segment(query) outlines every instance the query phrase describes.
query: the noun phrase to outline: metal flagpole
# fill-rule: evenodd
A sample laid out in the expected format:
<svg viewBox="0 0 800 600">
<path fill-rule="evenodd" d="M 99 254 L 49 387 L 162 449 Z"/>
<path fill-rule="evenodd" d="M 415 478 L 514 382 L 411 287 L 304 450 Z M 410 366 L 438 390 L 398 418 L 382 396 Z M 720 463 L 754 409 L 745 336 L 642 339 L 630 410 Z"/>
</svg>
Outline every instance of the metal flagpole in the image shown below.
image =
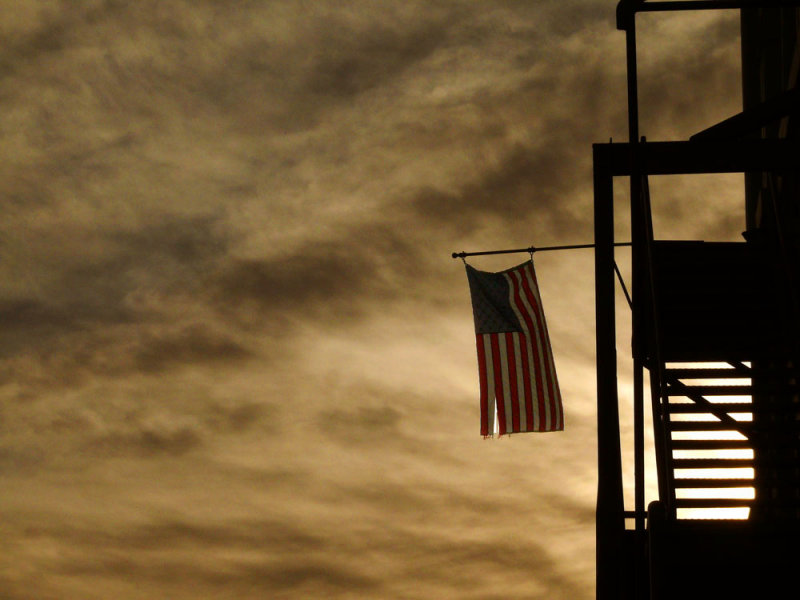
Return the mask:
<svg viewBox="0 0 800 600">
<path fill-rule="evenodd" d="M 540 247 L 532 246 L 525 248 L 502 250 L 470 252 L 452 252 L 452 258 L 463 258 L 468 256 L 485 255 L 505 254 L 516 253 L 527 253 L 532 254 L 536 252 L 545 251 L 594 248 L 596 244 L 579 244 L 573 245 L 548 246 Z M 631 246 L 631 242 L 617 242 L 613 246 Z"/>
<path fill-rule="evenodd" d="M 533 246 L 526 248 L 502 250 L 490 251 L 466 252 L 452 253 L 452 258 L 464 258 L 468 256 L 505 254 L 516 253 L 528 253 L 532 256 L 534 252 L 560 250 L 577 249 L 594 248 L 596 244 L 579 244 L 577 245 L 568 245 L 537 247 Z M 632 300 L 616 262 L 613 263 L 614 269 L 628 304 L 632 309 Z M 615 242 L 612 246 L 632 246 L 631 242 Z"/>
</svg>

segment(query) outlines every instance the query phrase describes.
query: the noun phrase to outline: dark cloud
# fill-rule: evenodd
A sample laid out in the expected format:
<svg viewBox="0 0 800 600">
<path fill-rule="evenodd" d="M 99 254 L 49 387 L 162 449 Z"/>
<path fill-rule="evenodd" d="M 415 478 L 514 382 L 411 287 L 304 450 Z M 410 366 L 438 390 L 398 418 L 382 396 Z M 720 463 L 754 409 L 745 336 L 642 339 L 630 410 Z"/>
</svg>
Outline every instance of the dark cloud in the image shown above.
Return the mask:
<svg viewBox="0 0 800 600">
<path fill-rule="evenodd" d="M 124 455 L 142 456 L 147 457 L 160 455 L 179 456 L 201 446 L 203 441 L 197 430 L 187 426 L 176 427 L 149 427 L 145 429 L 133 432 L 115 431 L 93 440 L 84 450 L 105 457 L 113 457 Z"/>
<path fill-rule="evenodd" d="M 455 191 L 424 189 L 418 192 L 412 203 L 421 223 L 433 230 L 439 227 L 448 226 L 467 236 L 494 218 L 515 213 L 521 217 L 534 211 L 543 216 L 535 226 L 538 230 L 556 238 L 573 231 L 581 225 L 575 221 L 574 200 L 570 195 L 581 183 L 570 165 L 575 165 L 574 152 L 566 143 L 537 148 L 518 146 L 512 148 L 496 168 L 490 168 L 481 174 L 477 181 L 471 181 Z M 591 219 L 591 214 L 587 211 L 576 216 L 587 224 Z M 524 220 L 525 227 L 530 225 Z"/>
<path fill-rule="evenodd" d="M 354 444 L 374 442 L 374 440 L 397 435 L 397 426 L 401 418 L 400 412 L 396 409 L 389 406 L 364 406 L 353 409 L 333 409 L 324 411 L 318 418 L 319 428 L 333 437 L 346 444 Z"/>
<path fill-rule="evenodd" d="M 114 227 L 99 234 L 97 241 L 103 248 L 103 253 L 92 260 L 75 257 L 75 263 L 66 270 L 60 282 L 62 289 L 53 291 L 63 301 L 98 307 L 123 307 L 128 294 L 149 290 L 167 293 L 178 291 L 195 291 L 202 285 L 202 278 L 224 256 L 228 243 L 217 224 L 218 218 L 205 216 L 170 217 L 161 222 L 142 224 L 132 230 Z"/>
<path fill-rule="evenodd" d="M 30 228 L 21 232 L 30 254 L 21 256 L 33 267 L 31 257 L 36 260 L 36 270 L 24 274 L 26 279 L 39 284 L 29 286 L 41 289 L 39 302 L 67 310 L 73 310 L 85 316 L 96 314 L 100 320 L 114 312 L 123 313 L 124 298 L 133 292 L 147 289 L 165 292 L 196 289 L 202 282 L 202 277 L 225 253 L 229 243 L 217 217 L 205 215 L 172 216 L 154 215 L 137 222 L 125 223 L 100 221 L 89 226 L 70 223 L 53 223 L 51 228 L 36 226 L 34 213 L 27 223 L 17 223 Z"/>
<path fill-rule="evenodd" d="M 603 0 L 593 0 L 588 2 L 567 2 L 551 1 L 547 2 L 547 11 L 542 19 L 544 22 L 541 26 L 546 33 L 546 37 L 553 36 L 568 36 L 589 28 L 594 31 L 606 31 L 611 30 L 617 25 L 614 11 L 608 10 L 608 4 Z"/>
<path fill-rule="evenodd" d="M 447 540 L 432 540 L 421 537 L 407 541 L 418 549 L 415 555 L 416 560 L 409 561 L 410 567 L 403 576 L 416 580 L 433 591 L 477 597 L 492 593 L 492 587 L 485 577 L 485 573 L 503 573 L 504 585 L 512 593 L 517 589 L 523 598 L 527 590 L 532 588 L 538 591 L 530 593 L 531 597 L 570 598 L 582 596 L 587 590 L 580 583 L 561 574 L 562 566 L 555 562 L 542 545 L 520 539 L 505 542 L 495 539 L 483 542 L 465 541 L 457 545 Z"/>
<path fill-rule="evenodd" d="M 317 126 L 325 112 L 386 82 L 394 82 L 407 69 L 431 54 L 447 38 L 447 32 L 459 11 L 449 3 L 428 7 L 423 21 L 396 6 L 353 3 L 346 5 L 319 2 L 298 12 L 282 3 L 257 4 L 232 2 L 222 10 L 217 2 L 197 2 L 188 7 L 179 2 L 168 4 L 153 2 L 130 7 L 114 3 L 100 7 L 67 28 L 54 18 L 20 45 L 40 47 L 33 39 L 61 39 L 63 30 L 72 31 L 73 38 L 83 34 L 84 44 L 104 51 L 105 59 L 98 64 L 109 91 L 95 90 L 98 96 L 112 99 L 109 107 L 125 111 L 142 123 L 158 123 L 177 117 L 170 112 L 179 109 L 183 121 L 215 119 L 240 135 L 258 135 L 304 131 Z M 157 94 L 161 103 L 147 102 Z M 131 52 L 130 42 L 137 44 L 137 52 Z"/>
<path fill-rule="evenodd" d="M 36 62 L 59 53 L 72 46 L 76 41 L 76 33 L 82 26 L 91 25 L 102 15 L 112 8 L 113 2 L 87 3 L 78 7 L 71 7 L 72 10 L 58 10 L 58 8 L 41 6 L 25 7 L 14 25 L 5 24 L 2 31 L 3 43 L 0 52 L 0 72 L 7 74 L 24 66 L 31 68 Z"/>
<path fill-rule="evenodd" d="M 246 342 L 219 328 L 199 323 L 191 323 L 157 327 L 132 325 L 104 325 L 93 320 L 82 330 L 76 330 L 80 321 L 66 319 L 56 321 L 56 327 L 41 337 L 44 342 L 28 335 L 36 335 L 36 327 L 25 332 L 25 337 L 6 347 L 6 360 L 0 364 L 0 382 L 23 385 L 31 391 L 45 389 L 50 386 L 73 386 L 88 382 L 94 377 L 114 377 L 140 373 L 152 375 L 191 365 L 224 366 L 243 362 L 253 357 L 254 353 Z"/>
<path fill-rule="evenodd" d="M 51 383 L 60 380 L 67 382 L 88 374 L 113 375 L 134 371 L 154 373 L 183 365 L 221 363 L 246 359 L 253 354 L 244 341 L 214 324 L 202 322 L 202 293 L 205 278 L 225 256 L 227 242 L 219 232 L 216 219 L 207 217 L 189 217 L 184 219 L 174 218 L 133 229 L 88 232 L 83 238 L 91 252 L 85 255 L 57 254 L 54 250 L 44 255 L 47 262 L 38 266 L 44 274 L 34 296 L 6 299 L 0 303 L 0 355 L 7 358 L 27 356 L 47 365 Z M 24 373 L 17 373 L 14 361 L 0 367 L 9 380 L 30 378 Z M 46 239 L 36 241 L 48 246 Z"/>
<path fill-rule="evenodd" d="M 415 261 L 414 238 L 396 224 L 370 224 L 347 227 L 331 236 L 311 240 L 293 252 L 269 258 L 233 259 L 210 278 L 210 293 L 214 306 L 223 313 L 240 319 L 253 320 L 274 334 L 280 334 L 300 321 L 344 325 L 363 316 L 368 308 L 374 307 L 376 301 L 390 301 L 405 291 L 408 282 L 426 266 Z"/>
<path fill-rule="evenodd" d="M 0 305 L 0 327 L 3 332 L 3 343 L 2 352 L 7 355 L 19 352 L 22 347 L 27 347 L 38 338 L 49 333 L 77 327 L 74 316 L 68 312 L 46 305 L 42 302 L 32 299 L 20 299 L 18 300 L 7 300 Z"/>
<path fill-rule="evenodd" d="M 503 573 L 504 589 L 515 590 L 559 598 L 580 597 L 585 591 L 582 585 L 559 574 L 560 568 L 546 548 L 523 534 L 504 540 L 481 530 L 477 537 L 447 534 L 437 527 L 418 532 L 391 525 L 391 520 L 368 537 L 363 536 L 363 524 L 352 520 L 350 530 L 313 532 L 294 524 L 272 520 L 254 521 L 224 521 L 211 525 L 161 519 L 145 525 L 109 530 L 79 524 L 33 525 L 26 529 L 30 543 L 65 548 L 64 552 L 52 560 L 48 573 L 36 586 L 45 593 L 57 581 L 66 579 L 76 595 L 89 584 L 124 592 L 133 582 L 140 591 L 167 589 L 180 598 L 199 588 L 212 593 L 281 595 L 287 593 L 309 593 L 322 596 L 358 592 L 379 598 L 400 594 L 413 582 L 416 596 L 491 597 L 496 573 Z M 30 567 L 37 570 L 42 565 L 36 560 Z"/>
<path fill-rule="evenodd" d="M 237 361 L 252 356 L 252 352 L 233 338 L 210 330 L 206 327 L 197 324 L 176 332 L 170 332 L 164 335 L 147 336 L 136 349 L 133 361 L 138 370 L 146 372 L 162 371 L 174 365 Z"/>
<path fill-rule="evenodd" d="M 270 259 L 247 259 L 235 261 L 223 270 L 216 282 L 217 302 L 234 308 L 243 303 L 254 303 L 261 306 L 280 310 L 297 309 L 313 304 L 334 303 L 343 297 L 357 298 L 374 274 L 374 267 L 368 265 L 368 258 L 360 257 L 354 250 L 327 241 L 304 248 L 292 256 Z"/>
<path fill-rule="evenodd" d="M 327 594 L 358 591 L 365 592 L 379 587 L 376 579 L 355 568 L 343 568 L 328 560 L 305 560 L 300 563 L 296 562 L 271 560 L 262 564 L 251 564 L 245 563 L 230 565 L 201 566 L 193 561 L 138 561 L 128 556 L 119 556 L 100 560 L 95 563 L 79 563 L 62 567 L 59 571 L 63 576 L 109 580 L 136 581 L 139 589 L 150 589 L 154 591 L 164 586 L 183 595 L 199 587 L 216 593 L 233 594 L 279 594 L 292 593 Z"/>
<path fill-rule="evenodd" d="M 7 473 L 42 473 L 48 469 L 72 471 L 104 460 L 178 458 L 208 448 L 221 439 L 229 439 L 252 432 L 257 435 L 275 435 L 280 431 L 281 411 L 265 397 L 239 397 L 233 391 L 219 398 L 211 398 L 205 389 L 176 392 L 151 383 L 137 393 L 125 394 L 114 388 L 89 390 L 70 399 L 54 402 L 43 398 L 9 399 L 2 413 L 4 441 L 0 446 L 0 461 Z M 268 477 L 273 484 L 286 474 L 269 472 Z M 77 383 L 86 384 L 85 378 Z"/>
<path fill-rule="evenodd" d="M 741 110 L 740 56 L 738 47 L 740 23 L 737 12 L 732 11 L 718 19 L 701 22 L 693 27 L 692 36 L 680 35 L 680 26 L 675 17 L 671 19 L 650 17 L 643 23 L 639 35 L 643 49 L 639 63 L 639 98 L 641 118 L 641 133 L 652 139 L 685 139 Z M 688 55 L 677 51 L 676 40 L 684 40 Z M 669 50 L 655 51 L 664 44 Z"/>
<path fill-rule="evenodd" d="M 277 593 L 292 592 L 318 593 L 325 594 L 358 591 L 362 593 L 381 588 L 377 578 L 358 568 L 343 568 L 325 561 L 304 560 L 301 564 L 291 563 L 284 565 L 276 565 L 270 564 L 245 567 L 225 578 L 222 583 L 234 583 Z"/>
<path fill-rule="evenodd" d="M 288 553 L 300 553 L 323 549 L 327 543 L 324 538 L 297 525 L 276 520 L 229 522 L 216 524 L 198 523 L 167 519 L 154 522 L 125 532 L 110 536 L 104 533 L 99 540 L 88 540 L 88 544 L 112 545 L 116 544 L 142 550 L 150 550 L 165 547 L 194 547 L 198 546 L 219 547 L 228 547 L 232 546 L 252 549 L 275 548 L 282 548 Z"/>
<path fill-rule="evenodd" d="M 280 430 L 277 424 L 279 411 L 274 404 L 267 404 L 260 402 L 258 398 L 251 398 L 240 403 L 226 404 L 217 403 L 212 406 L 205 420 L 208 427 L 217 432 L 224 433 L 240 434 L 257 427 L 261 433 L 276 434 Z"/>
<path fill-rule="evenodd" d="M 431 23 L 409 28 L 396 29 L 376 15 L 367 28 L 354 29 L 345 22 L 319 23 L 318 54 L 303 85 L 304 91 L 310 91 L 313 96 L 330 96 L 346 100 L 399 77 L 403 71 L 429 56 L 446 41 L 447 28 L 454 26 L 454 22 Z"/>
<path fill-rule="evenodd" d="M 75 582 L 89 580 L 105 585 L 115 582 L 124 590 L 127 586 L 118 582 L 135 582 L 140 590 L 172 589 L 182 597 L 197 587 L 218 593 L 234 594 L 279 593 L 297 591 L 334 593 L 346 590 L 368 590 L 378 587 L 377 580 L 354 565 L 349 567 L 340 560 L 308 556 L 321 550 L 333 542 L 288 524 L 275 521 L 229 522 L 218 525 L 194 524 L 181 521 L 162 521 L 142 526 L 113 531 L 75 526 L 36 526 L 28 531 L 30 540 L 69 545 L 70 550 L 63 555 L 55 569 L 56 576 Z M 247 551 L 252 558 L 224 558 L 226 553 Z M 167 559 L 160 553 L 169 548 L 175 557 Z M 89 558 L 99 550 L 104 558 Z"/>
</svg>

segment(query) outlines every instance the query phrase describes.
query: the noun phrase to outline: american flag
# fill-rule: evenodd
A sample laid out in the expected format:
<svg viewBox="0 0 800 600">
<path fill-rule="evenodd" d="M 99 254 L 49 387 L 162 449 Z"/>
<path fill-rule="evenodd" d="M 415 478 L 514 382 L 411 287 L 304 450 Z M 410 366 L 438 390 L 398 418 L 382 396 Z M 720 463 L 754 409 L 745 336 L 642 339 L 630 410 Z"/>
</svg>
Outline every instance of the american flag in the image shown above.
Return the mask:
<svg viewBox="0 0 800 600">
<path fill-rule="evenodd" d="M 518 432 L 563 430 L 564 425 L 562 403 L 551 348 L 532 260 L 498 273 L 483 272 L 466 265 L 471 295 L 476 334 L 480 387 L 481 435 L 486 436 L 493 435 L 496 412 L 498 435 Z"/>
</svg>

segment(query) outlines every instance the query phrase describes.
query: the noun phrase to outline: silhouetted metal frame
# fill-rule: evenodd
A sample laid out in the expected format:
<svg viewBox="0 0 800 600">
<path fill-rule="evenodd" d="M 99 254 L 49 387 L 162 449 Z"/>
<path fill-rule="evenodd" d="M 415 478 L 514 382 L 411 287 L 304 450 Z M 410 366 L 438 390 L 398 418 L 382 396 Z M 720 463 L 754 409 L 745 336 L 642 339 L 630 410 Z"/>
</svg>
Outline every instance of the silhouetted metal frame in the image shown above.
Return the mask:
<svg viewBox="0 0 800 600">
<path fill-rule="evenodd" d="M 598 422 L 597 583 L 597 599 L 621 598 L 631 592 L 637 597 L 643 596 L 643 556 L 633 555 L 634 590 L 627 588 L 624 571 L 631 567 L 622 564 L 625 535 L 625 515 L 622 482 L 615 341 L 613 209 L 613 176 L 628 176 L 630 184 L 633 296 L 634 460 L 635 546 L 642 549 L 645 539 L 644 502 L 644 409 L 643 373 L 645 360 L 659 362 L 656 373 L 651 373 L 651 385 L 663 386 L 658 348 L 645 349 L 646 310 L 655 311 L 652 281 L 642 275 L 647 274 L 645 249 L 649 251 L 649 239 L 645 221 L 644 182 L 648 175 L 769 171 L 798 168 L 797 144 L 760 141 L 739 143 L 667 142 L 648 144 L 646 152 L 639 139 L 636 49 L 636 14 L 642 12 L 781 7 L 800 6 L 800 0 L 675 0 L 671 2 L 636 0 L 620 0 L 617 6 L 617 27 L 626 31 L 629 143 L 625 144 L 594 145 L 595 231 Z M 660 498 L 665 499 L 664 447 L 656 451 Z M 739 127 L 743 117 L 737 117 L 721 128 Z M 654 396 L 661 398 L 663 390 L 653 388 Z M 698 138 L 711 137 L 703 133 Z"/>
<path fill-rule="evenodd" d="M 706 173 L 740 173 L 750 170 L 775 172 L 797 170 L 800 166 L 800 141 L 787 139 L 755 139 L 749 140 L 718 142 L 690 141 L 648 142 L 639 162 L 643 174 L 650 175 L 701 174 Z M 620 143 L 594 144 L 595 158 L 600 153 L 603 167 L 608 177 L 631 176 L 630 163 L 633 150 L 630 144 Z"/>
<path fill-rule="evenodd" d="M 617 377 L 615 291 L 613 178 L 619 176 L 632 177 L 635 170 L 640 176 L 712 173 L 743 173 L 749 171 L 777 172 L 795 170 L 800 166 L 800 141 L 781 139 L 757 140 L 726 142 L 689 141 L 673 142 L 648 142 L 643 152 L 640 143 L 595 144 L 593 148 L 594 182 L 596 328 L 598 447 L 597 540 L 597 599 L 620 598 L 623 577 L 624 509 L 622 478 Z"/>
<path fill-rule="evenodd" d="M 645 198 L 643 184 L 646 174 L 642 174 L 640 163 L 639 134 L 638 73 L 636 44 L 635 13 L 632 13 L 627 24 L 626 35 L 627 101 L 629 144 L 633 150 L 629 158 L 630 173 L 629 180 L 631 232 L 632 300 L 633 407 L 634 443 L 634 541 L 636 549 L 645 547 L 645 514 L 644 413 L 644 350 L 642 333 L 647 322 L 642 301 L 645 296 L 642 292 L 649 288 L 639 275 L 644 272 L 646 253 L 649 233 L 645 223 L 645 215 L 649 213 L 649 198 Z M 645 587 L 645 556 L 643 552 L 635 552 L 632 563 L 634 595 L 641 598 Z M 635 0 L 636 5 L 641 4 L 645 0 Z"/>
<path fill-rule="evenodd" d="M 624 501 L 623 496 L 618 401 L 616 353 L 616 325 L 614 271 L 614 218 L 612 165 L 608 163 L 609 154 L 596 146 L 594 150 L 594 187 L 596 338 L 598 446 L 598 481 L 596 519 L 596 557 L 597 597 L 619 597 L 620 575 L 619 561 L 624 537 Z"/>
</svg>

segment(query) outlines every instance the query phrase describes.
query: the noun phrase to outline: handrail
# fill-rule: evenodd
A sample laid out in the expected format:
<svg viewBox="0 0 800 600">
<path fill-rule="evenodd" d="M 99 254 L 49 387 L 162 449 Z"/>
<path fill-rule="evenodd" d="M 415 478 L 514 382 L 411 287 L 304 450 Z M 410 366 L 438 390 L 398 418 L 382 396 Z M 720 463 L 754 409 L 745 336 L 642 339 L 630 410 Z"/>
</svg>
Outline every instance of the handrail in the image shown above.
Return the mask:
<svg viewBox="0 0 800 600">
<path fill-rule="evenodd" d="M 662 359 L 660 342 L 661 338 L 659 325 L 657 297 L 655 288 L 653 246 L 654 238 L 648 177 L 646 173 L 641 175 L 640 196 L 643 234 L 644 249 L 643 274 L 645 279 L 643 288 L 647 296 L 647 306 L 650 318 L 646 320 L 649 329 L 647 338 L 650 342 L 647 351 L 647 361 L 649 366 L 654 435 L 659 494 L 668 518 L 675 518 L 675 497 L 674 474 L 667 464 L 667 460 L 672 454 L 671 441 L 666 422 L 666 391 L 665 366 Z M 646 151 L 646 146 L 643 142 L 642 149 Z"/>
</svg>

